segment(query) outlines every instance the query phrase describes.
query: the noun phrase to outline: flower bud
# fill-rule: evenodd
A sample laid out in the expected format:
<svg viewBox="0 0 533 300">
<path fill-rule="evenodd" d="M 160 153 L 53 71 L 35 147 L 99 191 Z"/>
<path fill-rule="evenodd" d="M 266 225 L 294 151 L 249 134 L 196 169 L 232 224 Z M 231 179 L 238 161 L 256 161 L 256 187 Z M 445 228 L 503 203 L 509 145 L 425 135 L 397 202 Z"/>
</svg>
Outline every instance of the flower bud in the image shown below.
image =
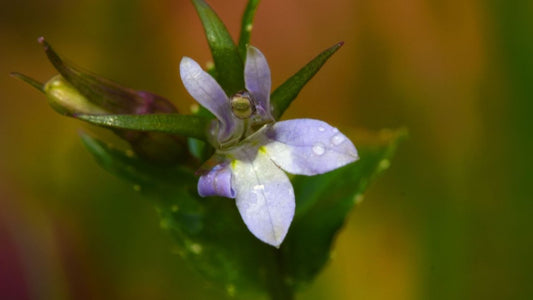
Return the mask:
<svg viewBox="0 0 533 300">
<path fill-rule="evenodd" d="M 67 81 L 60 75 L 56 75 L 45 84 L 43 89 L 52 108 L 61 114 L 69 116 L 72 116 L 76 114 L 108 114 L 109 112 L 94 104 L 86 98 Z"/>
<path fill-rule="evenodd" d="M 46 54 L 50 61 L 64 79 L 82 95 L 92 103 L 111 114 L 138 114 L 161 113 L 177 113 L 176 108 L 167 99 L 152 93 L 144 91 L 138 91 L 124 87 L 112 81 L 90 73 L 62 60 L 61 58 L 42 37 L 37 40 L 42 44 Z"/>
<path fill-rule="evenodd" d="M 42 37 L 37 40 L 43 45 L 46 55 L 59 73 L 44 84 L 18 73 L 11 73 L 15 77 L 21 79 L 46 94 L 52 108 L 61 114 L 73 117 L 84 114 L 140 114 L 163 113 L 177 113 L 177 110 L 171 102 L 161 96 L 145 91 L 139 91 L 124 87 L 114 82 L 92 74 L 62 60 L 46 41 Z M 191 156 L 187 150 L 186 138 L 162 133 L 115 129 L 111 130 L 129 143 L 136 154 L 145 159 L 158 163 L 174 163 L 186 160 Z"/>
</svg>

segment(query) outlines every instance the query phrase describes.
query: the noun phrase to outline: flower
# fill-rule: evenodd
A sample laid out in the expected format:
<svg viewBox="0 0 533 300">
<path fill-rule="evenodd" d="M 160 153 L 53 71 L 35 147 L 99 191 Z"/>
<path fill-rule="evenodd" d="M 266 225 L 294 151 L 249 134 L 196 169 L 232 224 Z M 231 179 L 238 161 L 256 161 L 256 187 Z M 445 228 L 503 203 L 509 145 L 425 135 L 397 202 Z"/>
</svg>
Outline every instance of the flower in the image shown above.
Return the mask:
<svg viewBox="0 0 533 300">
<path fill-rule="evenodd" d="M 251 45 L 247 51 L 244 73 L 246 89 L 228 97 L 217 81 L 206 72 L 192 58 L 184 57 L 180 64 L 180 74 L 184 85 L 190 95 L 216 117 L 209 130 L 210 143 L 215 147 L 216 152 L 199 170 L 198 192 L 200 196 L 221 196 L 236 199 L 236 204 L 244 222 L 253 235 L 262 241 L 278 248 L 286 236 L 294 215 L 295 207 L 295 197 L 293 188 L 285 171 L 292 174 L 313 175 L 324 173 L 358 160 L 357 150 L 349 139 L 335 128 L 322 121 L 310 119 L 298 119 L 276 122 L 271 114 L 270 99 L 271 80 L 269 67 L 263 54 Z"/>
</svg>

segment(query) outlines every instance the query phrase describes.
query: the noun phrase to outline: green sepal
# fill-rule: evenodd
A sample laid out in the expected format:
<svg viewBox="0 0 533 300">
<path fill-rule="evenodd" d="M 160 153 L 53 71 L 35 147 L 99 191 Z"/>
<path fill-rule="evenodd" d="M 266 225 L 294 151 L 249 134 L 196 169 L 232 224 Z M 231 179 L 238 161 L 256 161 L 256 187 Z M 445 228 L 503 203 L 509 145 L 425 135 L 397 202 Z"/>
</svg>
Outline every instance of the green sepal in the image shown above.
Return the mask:
<svg viewBox="0 0 533 300">
<path fill-rule="evenodd" d="M 390 161 L 398 144 L 406 135 L 406 130 L 385 131 L 371 138 L 373 142 L 358 145 L 360 160 L 331 172 L 315 176 L 295 176 L 292 181 L 295 192 L 296 202 L 296 210 L 294 219 L 288 234 L 282 245 L 280 254 L 284 278 L 296 289 L 313 280 L 330 258 L 331 249 L 336 235 L 340 230 L 353 206 L 362 200 L 362 195 L 372 180 L 390 166 Z"/>
<path fill-rule="evenodd" d="M 193 3 L 198 13 L 204 28 L 208 43 L 211 50 L 215 66 L 216 75 L 215 77 L 228 96 L 244 89 L 244 65 L 237 48 L 225 26 L 209 5 L 204 0 L 192 0 Z"/>
<path fill-rule="evenodd" d="M 318 72 L 323 65 L 343 44 L 343 42 L 339 42 L 321 53 L 286 81 L 275 90 L 271 95 L 271 105 L 273 109 L 273 115 L 275 119 L 279 119 L 292 102 L 297 96 L 306 83 Z"/>
<path fill-rule="evenodd" d="M 105 127 L 141 131 L 160 132 L 189 137 L 207 141 L 206 132 L 210 119 L 193 115 L 169 114 L 150 114 L 148 115 L 75 115 L 75 117 L 84 121 L 97 125 Z"/>
<path fill-rule="evenodd" d="M 246 58 L 247 48 L 250 42 L 252 28 L 253 26 L 253 20 L 260 0 L 249 0 L 242 17 L 240 35 L 238 46 L 238 50 L 241 57 L 245 62 Z"/>
</svg>

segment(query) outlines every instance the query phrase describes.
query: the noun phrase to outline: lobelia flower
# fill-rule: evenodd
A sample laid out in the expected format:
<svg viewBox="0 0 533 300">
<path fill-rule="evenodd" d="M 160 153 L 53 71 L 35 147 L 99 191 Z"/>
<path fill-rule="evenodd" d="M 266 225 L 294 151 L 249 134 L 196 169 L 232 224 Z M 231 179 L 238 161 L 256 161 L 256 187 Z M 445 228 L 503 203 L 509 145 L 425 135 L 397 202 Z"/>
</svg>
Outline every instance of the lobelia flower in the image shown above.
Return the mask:
<svg viewBox="0 0 533 300">
<path fill-rule="evenodd" d="M 271 79 L 269 67 L 263 54 L 251 45 L 247 51 L 244 73 L 246 89 L 228 97 L 217 81 L 201 68 L 192 58 L 184 57 L 180 64 L 180 74 L 184 85 L 190 95 L 216 117 L 209 130 L 210 143 L 215 147 L 216 152 L 199 170 L 198 192 L 200 196 L 220 196 L 236 199 L 236 204 L 244 222 L 248 228 L 257 238 L 266 243 L 279 248 L 287 233 L 295 212 L 295 197 L 293 188 L 285 171 L 292 174 L 313 175 L 324 173 L 358 160 L 357 150 L 349 139 L 335 128 L 322 121 L 310 119 L 299 119 L 275 122 L 271 114 L 270 99 Z"/>
</svg>

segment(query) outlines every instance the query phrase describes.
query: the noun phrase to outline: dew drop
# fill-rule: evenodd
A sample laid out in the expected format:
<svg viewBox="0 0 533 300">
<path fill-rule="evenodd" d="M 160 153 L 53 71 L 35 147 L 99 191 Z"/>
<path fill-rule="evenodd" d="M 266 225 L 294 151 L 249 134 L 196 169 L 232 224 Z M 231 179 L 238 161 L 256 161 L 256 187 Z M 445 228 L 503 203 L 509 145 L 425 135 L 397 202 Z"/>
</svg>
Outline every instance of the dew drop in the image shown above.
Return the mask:
<svg viewBox="0 0 533 300">
<path fill-rule="evenodd" d="M 332 131 L 333 133 L 337 133 L 340 131 L 336 128 L 333 128 Z"/>
<path fill-rule="evenodd" d="M 324 154 L 325 152 L 325 148 L 323 144 L 321 143 L 317 143 L 312 147 L 312 152 L 313 150 L 314 154 L 319 155 L 319 156 Z"/>
<path fill-rule="evenodd" d="M 226 286 L 226 290 L 227 294 L 231 297 L 235 296 L 236 289 L 234 285 L 232 284 L 230 284 Z"/>
<path fill-rule="evenodd" d="M 325 128 L 323 127 L 318 127 L 318 131 L 323 132 L 325 131 Z"/>
<path fill-rule="evenodd" d="M 388 169 L 390 166 L 390 161 L 388 159 L 384 159 L 379 162 L 379 166 L 378 166 L 381 171 Z"/>
<path fill-rule="evenodd" d="M 162 219 L 159 224 L 161 229 L 165 230 L 169 229 L 170 225 L 168 220 L 166 219 Z"/>
<path fill-rule="evenodd" d="M 192 244 L 188 245 L 188 249 L 194 254 L 198 255 L 202 253 L 203 249 L 203 248 L 200 244 L 196 243 L 190 243 Z"/>
<path fill-rule="evenodd" d="M 343 141 L 344 143 L 345 137 L 343 135 L 339 134 L 336 135 L 331 138 L 331 143 L 336 146 L 340 145 Z"/>
<path fill-rule="evenodd" d="M 363 194 L 358 194 L 360 193 L 356 194 L 353 198 L 352 201 L 354 205 L 358 205 L 361 204 L 364 199 L 364 198 Z"/>
<path fill-rule="evenodd" d="M 265 185 L 259 184 L 257 186 L 256 184 L 253 188 L 255 192 L 256 191 L 264 190 L 265 187 L 263 186 Z"/>
<path fill-rule="evenodd" d="M 135 156 L 134 152 L 132 150 L 128 149 L 125 151 L 125 154 L 126 156 L 131 158 Z"/>
</svg>

